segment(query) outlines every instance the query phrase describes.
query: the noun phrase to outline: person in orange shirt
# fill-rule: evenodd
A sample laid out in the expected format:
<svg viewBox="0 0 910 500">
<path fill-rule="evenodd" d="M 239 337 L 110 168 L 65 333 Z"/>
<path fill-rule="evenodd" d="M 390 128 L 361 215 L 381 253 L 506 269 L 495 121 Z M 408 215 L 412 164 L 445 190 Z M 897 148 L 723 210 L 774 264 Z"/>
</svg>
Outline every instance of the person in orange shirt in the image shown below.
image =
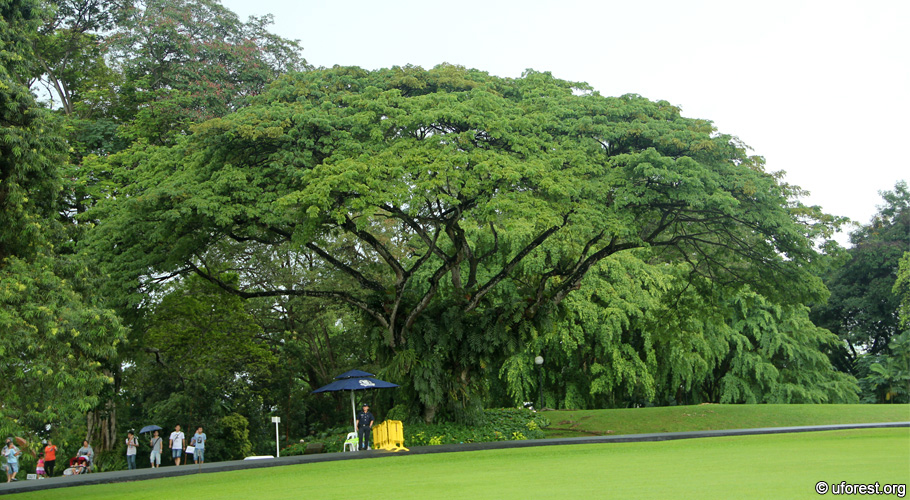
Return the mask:
<svg viewBox="0 0 910 500">
<path fill-rule="evenodd" d="M 53 446 L 52 440 L 48 439 L 47 444 L 44 449 L 44 461 L 45 469 L 47 477 L 52 477 L 54 472 L 55 463 L 56 457 L 56 453 L 58 449 L 54 444 Z"/>
</svg>

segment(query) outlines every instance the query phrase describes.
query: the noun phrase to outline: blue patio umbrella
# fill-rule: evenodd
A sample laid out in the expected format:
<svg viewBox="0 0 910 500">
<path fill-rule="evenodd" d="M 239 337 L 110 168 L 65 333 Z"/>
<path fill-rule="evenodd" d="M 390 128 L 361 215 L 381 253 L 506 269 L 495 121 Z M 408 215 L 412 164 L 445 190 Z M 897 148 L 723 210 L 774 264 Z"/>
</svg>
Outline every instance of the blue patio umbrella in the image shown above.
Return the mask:
<svg viewBox="0 0 910 500">
<path fill-rule="evenodd" d="M 400 387 L 398 385 L 375 378 L 373 374 L 357 370 L 352 370 L 335 377 L 336 380 L 311 392 L 316 393 L 346 391 L 350 391 L 351 396 L 352 412 L 355 433 L 356 431 L 356 411 L 354 391 Z"/>
<path fill-rule="evenodd" d="M 336 380 L 357 378 L 368 377 L 375 377 L 374 374 L 359 370 L 351 370 L 344 373 L 335 377 Z"/>
</svg>

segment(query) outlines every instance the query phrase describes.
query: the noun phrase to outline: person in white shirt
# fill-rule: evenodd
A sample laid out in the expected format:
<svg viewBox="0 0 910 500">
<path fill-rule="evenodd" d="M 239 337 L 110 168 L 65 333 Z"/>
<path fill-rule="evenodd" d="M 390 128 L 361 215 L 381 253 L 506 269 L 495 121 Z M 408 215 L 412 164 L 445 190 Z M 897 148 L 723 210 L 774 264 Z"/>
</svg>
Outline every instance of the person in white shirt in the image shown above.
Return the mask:
<svg viewBox="0 0 910 500">
<path fill-rule="evenodd" d="M 182 454 L 183 453 L 185 436 L 181 430 L 181 426 L 179 424 L 175 426 L 175 431 L 171 433 L 169 441 L 169 446 L 172 452 L 172 457 L 174 460 L 176 466 L 180 465 Z"/>
<path fill-rule="evenodd" d="M 125 442 L 126 444 L 126 456 L 129 470 L 133 470 L 136 469 L 136 457 L 138 445 L 138 440 L 135 436 L 132 430 L 128 431 L 128 436 Z"/>
</svg>

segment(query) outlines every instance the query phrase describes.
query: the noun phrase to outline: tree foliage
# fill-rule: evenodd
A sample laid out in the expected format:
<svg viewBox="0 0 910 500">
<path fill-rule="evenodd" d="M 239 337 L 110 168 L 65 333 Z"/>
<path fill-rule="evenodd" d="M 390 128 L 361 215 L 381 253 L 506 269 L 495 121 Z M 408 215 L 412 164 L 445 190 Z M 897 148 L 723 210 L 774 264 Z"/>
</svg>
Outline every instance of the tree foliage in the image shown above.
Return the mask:
<svg viewBox="0 0 910 500">
<path fill-rule="evenodd" d="M 109 266 L 137 286 L 154 273 L 193 272 L 244 298 L 292 296 L 341 302 L 362 313 L 375 328 L 379 358 L 396 367 L 395 376 L 410 380 L 418 404 L 429 419 L 438 409 L 464 407 L 484 393 L 487 373 L 551 327 L 553 312 L 601 260 L 646 248 L 655 260 L 680 263 L 718 286 L 747 285 L 775 302 L 818 300 L 826 292 L 811 272 L 819 257 L 809 239 L 829 232 L 831 219 L 793 200 L 801 191 L 764 172 L 762 158 L 750 156 L 735 138 L 717 133 L 709 121 L 684 118 L 674 106 L 634 96 L 605 98 L 583 85 L 559 80 L 546 73 L 529 72 L 521 79 L 504 79 L 451 65 L 428 71 L 410 67 L 370 72 L 354 68 L 338 68 L 284 76 L 244 109 L 200 125 L 170 148 L 150 147 L 110 159 L 111 168 L 133 180 L 123 195 L 98 211 L 100 223 L 91 247 L 109 258 Z M 213 249 L 236 245 L 294 252 L 320 270 L 317 277 L 280 287 L 245 276 L 245 265 L 231 267 L 241 278 L 230 284 L 206 264 Z"/>
<path fill-rule="evenodd" d="M 70 274 L 56 268 L 51 256 L 43 255 L 28 262 L 11 256 L 0 263 L 0 328 L 4 333 L 0 342 L 0 355 L 5 360 L 0 372 L 5 382 L 0 393 L 4 405 L 0 411 L 0 423 L 6 431 L 31 432 L 40 430 L 47 424 L 70 422 L 100 403 L 99 395 L 113 379 L 110 373 L 103 370 L 101 361 L 113 357 L 123 337 L 123 330 L 117 317 L 110 311 L 97 306 L 76 292 L 64 277 Z"/>
<path fill-rule="evenodd" d="M 816 307 L 812 318 L 820 325 L 839 335 L 846 347 L 838 352 L 835 362 L 845 370 L 854 370 L 852 365 L 863 353 L 878 354 L 887 352 L 889 340 L 901 332 L 899 315 L 901 300 L 900 295 L 894 289 L 897 282 L 900 260 L 910 246 L 910 193 L 906 182 L 898 182 L 893 191 L 882 192 L 885 203 L 870 223 L 862 226 L 851 234 L 852 247 L 847 252 L 847 258 L 843 265 L 835 268 L 825 277 L 825 281 L 832 294 L 826 305 Z"/>
<path fill-rule="evenodd" d="M 101 199 L 118 196 L 129 179 L 115 178 L 106 161 L 109 155 L 148 143 L 170 143 L 193 123 L 235 110 L 282 72 L 307 68 L 297 44 L 268 32 L 271 17 L 253 18 L 243 22 L 217 1 L 147 1 L 48 0 L 42 3 L 18 3 L 10 14 L 29 13 L 28 26 L 0 34 L 15 34 L 17 46 L 27 48 L 28 56 L 4 61 L 17 82 L 30 86 L 61 119 L 53 134 L 35 135 L 34 140 L 56 141 L 58 154 L 48 168 L 24 173 L 33 177 L 29 199 L 42 207 L 48 217 L 58 216 L 62 224 L 53 224 L 56 267 L 78 269 L 83 276 L 70 282 L 78 293 L 88 294 L 93 305 L 111 305 L 131 330 L 131 342 L 120 344 L 114 355 L 94 359 L 113 384 L 106 386 L 87 418 L 87 432 L 97 448 L 106 449 L 117 444 L 118 426 L 131 424 L 118 420 L 118 409 L 129 409 L 123 415 L 128 419 L 140 413 L 127 404 L 137 400 L 159 401 L 129 385 L 152 376 L 121 372 L 123 366 L 155 368 L 152 363 L 143 363 L 146 315 L 160 312 L 148 307 L 159 299 L 151 288 L 142 290 L 143 294 L 121 295 L 111 276 L 91 276 L 92 254 L 75 254 L 81 240 L 93 227 L 92 219 L 75 220 Z M 44 221 L 39 229 L 22 222 L 27 231 L 12 226 L 10 242 L 28 247 L 27 232 L 47 232 L 50 224 Z M 45 199 L 39 181 L 46 172 L 49 185 Z M 17 219 L 15 211 L 7 210 L 0 217 Z M 244 399 L 255 409 L 255 398 Z M 223 364 L 222 371 L 231 372 L 232 366 Z M 8 241 L 0 236 L 0 249 Z M 206 384 L 216 377 L 203 377 Z"/>
<path fill-rule="evenodd" d="M 543 396 L 545 406 L 580 408 L 706 402 L 831 402 L 856 400 L 856 380 L 833 369 L 824 354 L 838 350 L 834 335 L 808 321 L 805 308 L 828 295 L 817 276 L 833 260 L 817 251 L 841 220 L 797 202 L 803 191 L 764 169 L 763 159 L 707 121 L 685 118 L 677 107 L 635 95 L 604 97 L 582 84 L 531 71 L 514 80 L 445 64 L 432 70 L 404 67 L 372 71 L 340 67 L 310 72 L 297 43 L 269 33 L 270 16 L 243 21 L 215 0 L 46 0 L 0 0 L 0 329 L 0 353 L 16 361 L 1 367 L 2 428 L 38 430 L 46 423 L 83 431 L 64 417 L 86 412 L 85 429 L 97 448 L 114 448 L 119 431 L 146 423 L 204 425 L 212 440 L 211 458 L 236 458 L 273 449 L 271 415 L 282 415 L 282 440 L 297 439 L 349 419 L 347 399 L 307 394 L 352 367 L 373 371 L 403 387 L 370 396 L 397 416 L 471 420 L 483 406 L 506 406 Z M 906 344 L 899 340 L 860 361 L 864 397 L 902 401 L 900 357 Z M 861 239 L 877 242 L 899 218 L 895 209 Z M 27 90 L 29 84 L 49 109 L 40 109 Z"/>
<path fill-rule="evenodd" d="M 124 401 L 127 408 L 137 407 L 144 410 L 138 416 L 129 408 L 124 416 L 129 419 L 144 418 L 157 422 L 179 423 L 189 430 L 202 424 L 213 436 L 225 431 L 220 423 L 232 414 L 261 415 L 262 400 L 256 389 L 257 381 L 268 378 L 278 363 L 260 327 L 245 309 L 240 298 L 230 295 L 197 277 L 191 277 L 185 280 L 170 282 L 158 292 L 161 297 L 135 326 L 130 366 L 124 370 Z M 222 444 L 210 450 L 212 459 L 238 458 L 226 451 L 229 446 Z M 245 420 L 244 429 L 248 432 L 249 420 Z"/>
<path fill-rule="evenodd" d="M 34 42 L 34 58 L 32 62 L 30 79 L 43 90 L 54 108 L 59 108 L 67 115 L 77 114 L 77 107 L 82 107 L 82 114 L 87 114 L 98 95 L 98 90 L 104 88 L 114 78 L 105 60 L 104 35 L 112 30 L 126 3 L 97 0 L 52 0 L 45 2 L 49 13 L 35 35 Z"/>
<path fill-rule="evenodd" d="M 39 107 L 21 80 L 32 54 L 29 41 L 33 30 L 38 26 L 42 10 L 35 2 L 5 0 L 0 3 L 0 172 L 0 332 L 0 355 L 5 360 L 0 366 L 0 376 L 5 381 L 0 390 L 0 427 L 5 432 L 31 432 L 72 418 L 98 404 L 98 395 L 112 380 L 99 361 L 112 356 L 124 335 L 119 319 L 96 298 L 82 294 L 91 276 L 80 262 L 61 257 L 54 251 L 64 232 L 56 219 L 61 184 L 57 167 L 64 157 L 66 146 L 60 134 L 59 124 L 49 112 Z"/>
<path fill-rule="evenodd" d="M 900 303 L 900 308 L 899 315 L 903 328 L 910 329 L 910 250 L 907 250 L 899 262 L 898 275 L 893 288 L 893 292 L 899 297 Z"/>
<path fill-rule="evenodd" d="M 907 403 L 910 399 L 910 330 L 906 330 L 902 333 L 892 338 L 886 353 L 876 354 L 865 354 L 857 360 L 858 372 L 865 375 L 860 379 L 860 383 L 864 390 L 864 402 L 871 403 Z"/>
<path fill-rule="evenodd" d="M 132 138 L 141 138 L 153 142 L 169 142 L 174 135 L 185 131 L 190 124 L 226 114 L 241 107 L 246 99 L 261 92 L 266 85 L 282 73 L 304 69 L 308 66 L 301 56 L 298 44 L 270 33 L 267 28 L 272 22 L 272 16 L 254 17 L 242 23 L 235 14 L 215 0 L 142 0 L 133 2 L 125 9 L 116 31 L 107 38 L 106 44 L 114 68 L 123 75 L 124 84 L 119 92 L 128 96 L 135 104 L 133 115 L 125 133 Z"/>
<path fill-rule="evenodd" d="M 587 278 L 580 291 L 565 302 L 565 317 L 530 351 L 544 353 L 546 405 L 572 408 L 644 405 L 695 404 L 706 402 L 739 403 L 811 403 L 856 401 L 857 386 L 852 377 L 836 371 L 824 353 L 838 338 L 810 323 L 805 306 L 775 303 L 747 287 L 721 287 L 693 274 L 685 265 L 650 264 L 640 259 L 648 254 L 642 251 L 604 260 Z"/>
</svg>

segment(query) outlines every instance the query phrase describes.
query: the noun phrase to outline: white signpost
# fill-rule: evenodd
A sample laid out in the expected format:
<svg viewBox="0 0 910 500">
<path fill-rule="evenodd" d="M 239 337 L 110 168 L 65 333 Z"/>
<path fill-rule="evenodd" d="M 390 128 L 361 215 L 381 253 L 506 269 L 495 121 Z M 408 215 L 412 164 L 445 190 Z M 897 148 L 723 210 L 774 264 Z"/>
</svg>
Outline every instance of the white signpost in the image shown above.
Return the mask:
<svg viewBox="0 0 910 500">
<path fill-rule="evenodd" d="M 276 433 L 276 458 L 280 458 L 279 439 L 279 429 L 278 425 L 281 421 L 280 417 L 271 417 L 271 421 L 275 423 Z"/>
</svg>

